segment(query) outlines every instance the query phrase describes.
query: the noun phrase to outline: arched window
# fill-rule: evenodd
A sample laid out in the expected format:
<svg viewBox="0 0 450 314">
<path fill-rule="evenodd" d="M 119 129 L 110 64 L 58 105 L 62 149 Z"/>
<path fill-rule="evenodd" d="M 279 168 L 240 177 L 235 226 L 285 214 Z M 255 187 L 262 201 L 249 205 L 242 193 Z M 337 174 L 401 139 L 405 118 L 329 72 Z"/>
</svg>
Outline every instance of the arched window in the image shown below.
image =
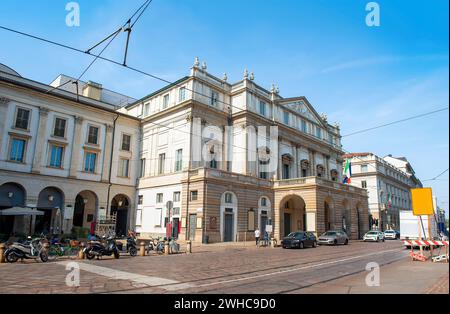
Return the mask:
<svg viewBox="0 0 450 314">
<path fill-rule="evenodd" d="M 330 176 L 332 181 L 338 181 L 338 171 L 335 169 L 334 169 L 330 171 Z"/>
<path fill-rule="evenodd" d="M 260 147 L 258 150 L 259 170 L 259 178 L 264 179 L 268 179 L 268 174 L 269 174 L 268 170 L 268 166 L 270 163 L 270 149 L 267 147 Z"/>
<path fill-rule="evenodd" d="M 233 194 L 231 193 L 226 193 L 225 196 L 225 203 L 228 204 L 233 204 Z"/>
<path fill-rule="evenodd" d="M 319 177 L 323 177 L 324 175 L 324 169 L 323 165 L 318 165 L 317 168 L 317 176 Z"/>
<path fill-rule="evenodd" d="M 283 180 L 287 180 L 291 178 L 291 169 L 293 158 L 288 154 L 286 154 L 282 156 L 282 178 Z"/>
</svg>

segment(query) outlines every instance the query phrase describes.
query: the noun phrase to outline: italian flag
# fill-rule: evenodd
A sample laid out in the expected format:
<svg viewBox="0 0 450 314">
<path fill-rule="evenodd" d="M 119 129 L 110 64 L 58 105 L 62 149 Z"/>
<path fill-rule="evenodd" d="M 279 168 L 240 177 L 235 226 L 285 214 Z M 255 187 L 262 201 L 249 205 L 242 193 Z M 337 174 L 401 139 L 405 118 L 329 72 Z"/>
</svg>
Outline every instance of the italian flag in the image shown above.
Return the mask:
<svg viewBox="0 0 450 314">
<path fill-rule="evenodd" d="M 389 193 L 388 196 L 387 200 L 389 208 L 391 205 L 392 207 L 392 194 Z"/>
<path fill-rule="evenodd" d="M 351 174 L 352 176 L 351 164 L 350 160 L 346 160 L 346 162 L 343 173 L 343 183 L 346 184 L 351 184 Z"/>
</svg>

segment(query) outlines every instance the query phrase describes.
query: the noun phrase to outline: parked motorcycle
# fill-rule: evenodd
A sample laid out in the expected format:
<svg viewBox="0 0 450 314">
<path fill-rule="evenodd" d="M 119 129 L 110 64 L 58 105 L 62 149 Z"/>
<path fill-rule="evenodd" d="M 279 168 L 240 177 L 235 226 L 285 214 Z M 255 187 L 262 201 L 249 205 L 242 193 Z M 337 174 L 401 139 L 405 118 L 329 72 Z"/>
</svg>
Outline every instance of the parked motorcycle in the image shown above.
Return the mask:
<svg viewBox="0 0 450 314">
<path fill-rule="evenodd" d="M 99 258 L 102 256 L 110 256 L 114 255 L 114 256 L 117 260 L 120 256 L 119 250 L 115 240 L 114 237 L 111 236 L 106 239 L 106 241 L 105 245 L 99 242 L 91 242 L 84 250 L 85 255 L 87 259 L 91 260 L 95 258 L 95 257 Z"/>
<path fill-rule="evenodd" d="M 14 263 L 21 259 L 21 260 L 28 259 L 36 259 L 34 260 L 40 259 L 43 263 L 48 262 L 49 257 L 47 252 L 43 248 L 43 240 L 45 240 L 41 238 L 37 238 L 32 240 L 30 239 L 24 243 L 20 243 L 16 242 L 8 246 L 7 250 L 5 252 L 5 257 L 6 261 L 10 263 Z"/>
<path fill-rule="evenodd" d="M 137 256 L 137 247 L 136 238 L 133 236 L 128 236 L 127 239 L 126 249 L 126 253 L 128 253 L 133 257 Z M 117 243 L 118 248 L 120 251 L 124 251 L 122 243 L 118 242 L 120 243 Z"/>
<path fill-rule="evenodd" d="M 147 248 L 147 255 L 150 254 L 150 251 L 154 251 L 157 253 L 163 253 L 164 251 L 164 241 L 163 241 L 159 238 L 155 239 L 151 238 L 149 244 Z"/>
</svg>

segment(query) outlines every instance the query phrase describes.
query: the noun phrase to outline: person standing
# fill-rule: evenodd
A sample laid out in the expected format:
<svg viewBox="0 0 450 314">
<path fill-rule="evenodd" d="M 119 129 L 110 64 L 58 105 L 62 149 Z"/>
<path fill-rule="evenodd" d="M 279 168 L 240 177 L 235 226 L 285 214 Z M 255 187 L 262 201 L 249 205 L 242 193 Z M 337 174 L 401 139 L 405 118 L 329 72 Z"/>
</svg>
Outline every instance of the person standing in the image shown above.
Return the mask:
<svg viewBox="0 0 450 314">
<path fill-rule="evenodd" d="M 260 244 L 259 243 L 260 235 L 260 230 L 258 229 L 255 230 L 255 235 L 256 245 Z"/>
</svg>

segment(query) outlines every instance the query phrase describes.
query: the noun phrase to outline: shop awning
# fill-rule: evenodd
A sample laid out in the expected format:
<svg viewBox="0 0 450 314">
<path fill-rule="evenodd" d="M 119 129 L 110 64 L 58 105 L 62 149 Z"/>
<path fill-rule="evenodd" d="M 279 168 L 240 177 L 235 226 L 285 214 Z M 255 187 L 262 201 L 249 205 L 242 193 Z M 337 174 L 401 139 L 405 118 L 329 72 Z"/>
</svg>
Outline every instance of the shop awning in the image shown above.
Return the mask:
<svg viewBox="0 0 450 314">
<path fill-rule="evenodd" d="M 21 207 L 14 207 L 12 208 L 7 209 L 3 210 L 0 210 L 0 216 L 43 216 L 45 213 L 41 211 L 36 210 L 36 209 Z"/>
</svg>

